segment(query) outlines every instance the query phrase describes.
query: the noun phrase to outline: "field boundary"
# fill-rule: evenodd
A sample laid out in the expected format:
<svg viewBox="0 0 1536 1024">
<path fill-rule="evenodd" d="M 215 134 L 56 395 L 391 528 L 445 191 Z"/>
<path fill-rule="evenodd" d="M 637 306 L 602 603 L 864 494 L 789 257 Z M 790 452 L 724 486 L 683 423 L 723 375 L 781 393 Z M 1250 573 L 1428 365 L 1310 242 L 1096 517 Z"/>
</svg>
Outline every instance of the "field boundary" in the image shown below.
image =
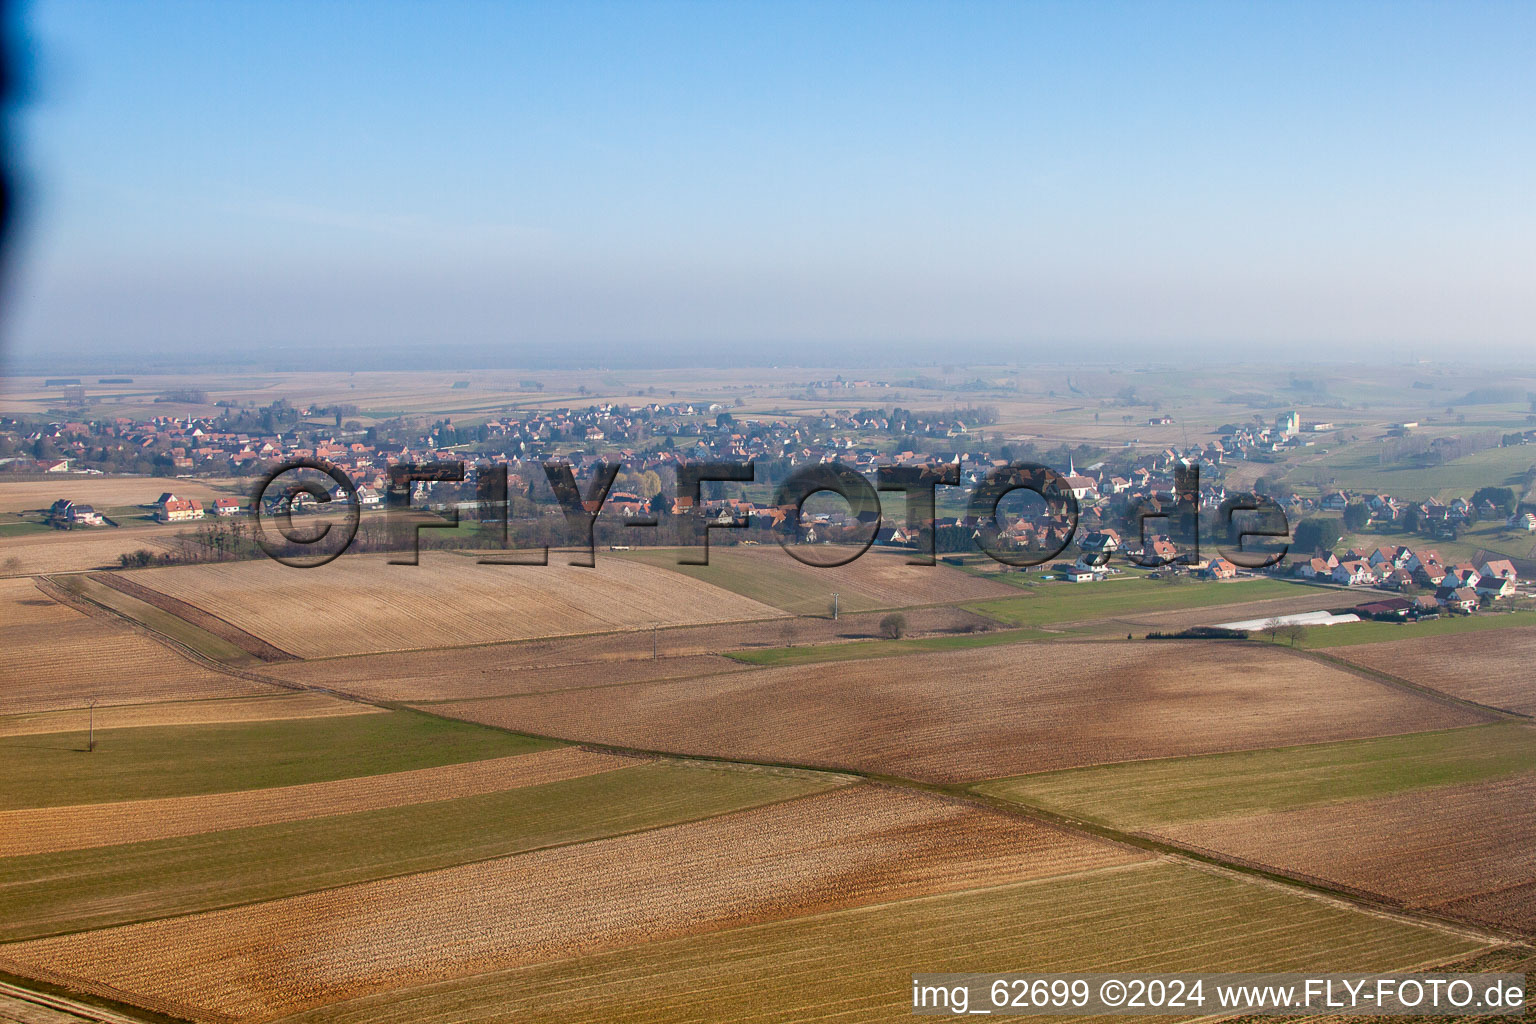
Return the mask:
<svg viewBox="0 0 1536 1024">
<path fill-rule="evenodd" d="M 48 986 L 94 996 L 118 1005 L 146 1010 L 159 1017 L 202 1024 L 234 1024 L 239 1018 L 212 1011 L 196 1011 L 191 1007 L 172 1001 L 135 993 L 127 993 L 111 986 L 73 975 L 44 968 L 27 968 L 0 956 L 0 973 L 24 980 L 35 980 Z M 87 1020 L 105 1021 L 109 1024 L 143 1024 L 138 1020 L 98 1010 L 70 1000 L 59 1001 L 79 1008 L 65 1011 L 85 1015 Z M 36 992 L 29 1001 L 37 1003 Z M 19 992 L 26 993 L 30 990 L 18 988 Z"/>
<path fill-rule="evenodd" d="M 220 662 L 146 625 L 91 600 L 85 596 L 71 592 L 46 575 L 35 575 L 31 577 L 39 591 L 58 602 L 82 614 L 119 623 L 155 641 L 200 666 L 221 674 L 294 692 L 327 694 L 343 699 L 368 703 L 387 708 L 387 704 L 366 700 L 356 695 L 274 678 L 255 672 Z"/>
<path fill-rule="evenodd" d="M 1383 684 L 1400 688 L 1425 698 L 1493 717 L 1497 720 L 1533 721 L 1533 716 L 1455 696 L 1433 688 L 1421 685 L 1383 671 L 1365 666 L 1328 654 L 1326 649 L 1315 650 L 1266 644 L 1251 640 L 1247 643 L 1258 643 L 1262 646 L 1272 646 L 1331 666 Z"/>
<path fill-rule="evenodd" d="M 276 663 L 300 660 L 298 657 L 240 628 L 212 613 L 111 572 L 98 572 L 86 573 L 86 578 L 149 604 L 219 637 L 265 663 Z"/>
<path fill-rule="evenodd" d="M 0 996 L 41 1007 L 76 1018 L 103 1024 L 143 1024 L 142 1019 L 129 1017 L 103 1007 L 89 1005 L 51 993 L 22 987 L 3 980 L 0 975 Z"/>
</svg>

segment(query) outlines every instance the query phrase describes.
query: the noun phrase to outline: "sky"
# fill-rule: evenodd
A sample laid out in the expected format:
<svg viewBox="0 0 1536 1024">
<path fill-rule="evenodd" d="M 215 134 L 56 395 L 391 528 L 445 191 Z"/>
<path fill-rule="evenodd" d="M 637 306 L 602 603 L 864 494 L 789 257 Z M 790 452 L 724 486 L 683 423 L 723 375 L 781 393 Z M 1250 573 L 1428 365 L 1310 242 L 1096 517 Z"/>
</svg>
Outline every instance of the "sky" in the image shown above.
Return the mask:
<svg viewBox="0 0 1536 1024">
<path fill-rule="evenodd" d="M 23 205 L 0 300 L 0 338 L 11 366 L 40 366 L 67 355 L 119 366 L 139 356 L 255 360 L 328 353 L 367 369 L 407 357 L 512 365 L 666 365 L 998 358 L 1019 361 L 1156 356 L 1419 358 L 1529 355 L 1536 321 L 1536 3 L 791 2 L 585 3 L 38 0 L 10 12 L 24 62 L 7 127 Z"/>
</svg>

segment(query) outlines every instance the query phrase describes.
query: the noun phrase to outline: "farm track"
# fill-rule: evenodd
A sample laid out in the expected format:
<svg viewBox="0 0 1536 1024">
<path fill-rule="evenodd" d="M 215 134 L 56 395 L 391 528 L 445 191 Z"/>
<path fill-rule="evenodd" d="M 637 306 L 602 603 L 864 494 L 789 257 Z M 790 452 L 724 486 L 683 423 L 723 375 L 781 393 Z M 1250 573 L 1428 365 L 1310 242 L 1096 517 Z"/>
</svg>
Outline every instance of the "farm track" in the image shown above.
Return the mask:
<svg viewBox="0 0 1536 1024">
<path fill-rule="evenodd" d="M 0 980 L 0 1020 L 11 1020 L 13 1013 L 26 1012 L 28 1016 L 16 1016 L 15 1020 L 52 1024 L 72 1024 L 83 1021 L 99 1024 L 143 1024 L 142 1019 L 127 1016 L 101 1007 L 91 1006 L 64 997 L 25 988 Z M 7 1002 L 23 1004 L 27 1010 L 8 1010 Z"/>
<path fill-rule="evenodd" d="M 87 578 L 158 608 L 227 641 L 261 661 L 269 663 L 299 660 L 296 656 L 279 648 L 212 613 L 111 572 L 88 573 Z"/>
<path fill-rule="evenodd" d="M 58 584 L 50 575 L 32 577 L 38 589 L 61 604 L 94 618 L 102 618 L 126 625 L 135 632 L 157 642 L 205 669 L 232 677 L 298 692 L 315 692 L 352 700 L 360 698 L 319 687 L 275 679 L 257 672 L 225 664 L 131 618 L 81 595 L 74 594 Z"/>
<path fill-rule="evenodd" d="M 1347 659 L 1329 653 L 1325 650 L 1311 650 L 1291 648 L 1294 653 L 1373 680 L 1397 687 L 1445 704 L 1479 712 L 1503 719 L 1530 721 L 1534 716 L 1520 712 L 1459 697 Z"/>
</svg>

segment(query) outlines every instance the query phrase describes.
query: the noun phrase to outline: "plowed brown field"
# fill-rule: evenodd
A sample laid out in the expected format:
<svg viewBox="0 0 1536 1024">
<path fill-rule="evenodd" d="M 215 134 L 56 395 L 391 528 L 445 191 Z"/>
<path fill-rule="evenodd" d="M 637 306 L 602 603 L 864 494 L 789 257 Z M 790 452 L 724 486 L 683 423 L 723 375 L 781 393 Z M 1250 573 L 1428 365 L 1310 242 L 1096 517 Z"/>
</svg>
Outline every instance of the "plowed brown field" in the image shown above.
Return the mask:
<svg viewBox="0 0 1536 1024">
<path fill-rule="evenodd" d="M 386 557 L 343 557 L 323 567 L 300 571 L 270 560 L 166 568 L 134 573 L 134 581 L 209 611 L 288 652 L 305 657 L 463 645 L 651 626 L 780 617 L 778 610 L 672 572 L 629 561 L 599 558 L 595 568 L 572 567 L 553 560 L 550 566 L 488 566 L 461 555 L 427 553 L 419 566 L 387 564 Z"/>
<path fill-rule="evenodd" d="M 1513 628 L 1340 647 L 1327 653 L 1464 699 L 1536 716 L 1536 628 Z"/>
<path fill-rule="evenodd" d="M 0 713 L 4 715 L 80 707 L 94 697 L 104 705 L 278 692 L 275 687 L 218 673 L 185 660 L 127 625 L 103 616 L 89 616 L 58 603 L 41 592 L 30 578 L 0 580 Z"/>
<path fill-rule="evenodd" d="M 985 648 L 825 666 L 787 667 L 675 682 L 641 683 L 584 691 L 579 702 L 556 693 L 441 705 L 438 710 L 472 720 L 537 734 L 665 751 L 886 772 L 932 781 L 956 782 L 1088 764 L 1420 731 L 1482 721 L 1483 717 L 1274 648 L 1245 645 L 1166 642 L 1074 643 Z"/>
<path fill-rule="evenodd" d="M 326 687 L 371 699 L 430 701 L 555 691 L 584 686 L 693 677 L 743 670 L 746 666 L 727 658 L 710 655 L 657 658 L 644 657 L 569 665 L 526 667 L 513 662 L 521 645 L 496 645 L 441 651 L 397 652 L 331 660 L 325 664 Z M 264 675 L 298 681 L 313 678 L 314 668 L 299 662 L 288 667 L 265 669 Z M 568 642 L 574 656 L 580 656 L 581 641 Z M 650 637 L 644 637 L 648 654 Z"/>
<path fill-rule="evenodd" d="M 709 553 L 709 566 L 678 565 L 681 549 L 640 549 L 622 557 L 663 567 L 799 615 L 830 616 L 834 592 L 841 612 L 852 612 L 1018 596 L 1020 590 L 1006 583 L 975 576 L 942 563 L 930 566 L 908 564 L 910 552 L 873 548 L 846 565 L 831 567 L 806 565 L 776 545 L 744 547 L 713 547 Z M 813 550 L 806 557 L 831 557 Z"/>
<path fill-rule="evenodd" d="M 383 709 L 371 705 L 314 693 L 265 696 L 98 707 L 93 722 L 98 729 L 174 725 L 187 725 L 325 717 L 380 713 Z M 0 717 L 0 736 L 30 735 L 84 731 L 89 725 L 84 708 Z"/>
<path fill-rule="evenodd" d="M 201 1021 L 223 1015 L 264 1017 L 367 993 L 709 930 L 962 888 L 989 886 L 1138 861 L 1143 855 L 984 810 L 892 790 L 862 786 L 679 826 L 244 907 L 5 946 L 0 960 L 29 974 L 70 979 L 88 990 L 108 986 Z"/>
<path fill-rule="evenodd" d="M 158 554 L 170 552 L 173 538 L 192 529 L 196 524 L 182 524 L 115 529 L 109 528 L 25 534 L 0 539 L 0 575 L 6 576 L 38 574 L 119 567 L 119 555 L 146 549 Z"/>
<path fill-rule="evenodd" d="M 0 811 L 0 857 L 78 849 L 189 835 L 463 797 L 535 785 L 634 766 L 633 759 L 563 748 L 503 758 L 381 775 L 267 789 L 114 803 Z"/>
<path fill-rule="evenodd" d="M 1163 827 L 1157 831 L 1171 838 L 1281 869 L 1377 893 L 1412 907 L 1424 908 L 1536 935 L 1536 794 L 1536 775 L 1527 774 L 1497 781 L 1444 787 L 1293 811 L 1231 817 Z"/>
</svg>

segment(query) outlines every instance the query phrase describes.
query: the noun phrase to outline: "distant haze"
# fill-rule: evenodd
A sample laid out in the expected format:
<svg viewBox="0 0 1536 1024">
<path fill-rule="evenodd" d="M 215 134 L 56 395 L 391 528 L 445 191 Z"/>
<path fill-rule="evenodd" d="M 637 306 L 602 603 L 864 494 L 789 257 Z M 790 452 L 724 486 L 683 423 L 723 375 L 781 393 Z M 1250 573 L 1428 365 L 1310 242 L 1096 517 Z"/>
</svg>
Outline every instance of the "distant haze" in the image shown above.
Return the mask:
<svg viewBox="0 0 1536 1024">
<path fill-rule="evenodd" d="M 1536 349 L 1535 165 L 1536 4 L 609 3 L 541 4 L 55 2 L 15 10 L 27 46 L 22 103 L 11 115 L 24 201 L 0 311 L 6 369 L 199 361 L 260 364 L 636 366 L 1211 357 L 1234 360 L 1519 358 Z"/>
</svg>

